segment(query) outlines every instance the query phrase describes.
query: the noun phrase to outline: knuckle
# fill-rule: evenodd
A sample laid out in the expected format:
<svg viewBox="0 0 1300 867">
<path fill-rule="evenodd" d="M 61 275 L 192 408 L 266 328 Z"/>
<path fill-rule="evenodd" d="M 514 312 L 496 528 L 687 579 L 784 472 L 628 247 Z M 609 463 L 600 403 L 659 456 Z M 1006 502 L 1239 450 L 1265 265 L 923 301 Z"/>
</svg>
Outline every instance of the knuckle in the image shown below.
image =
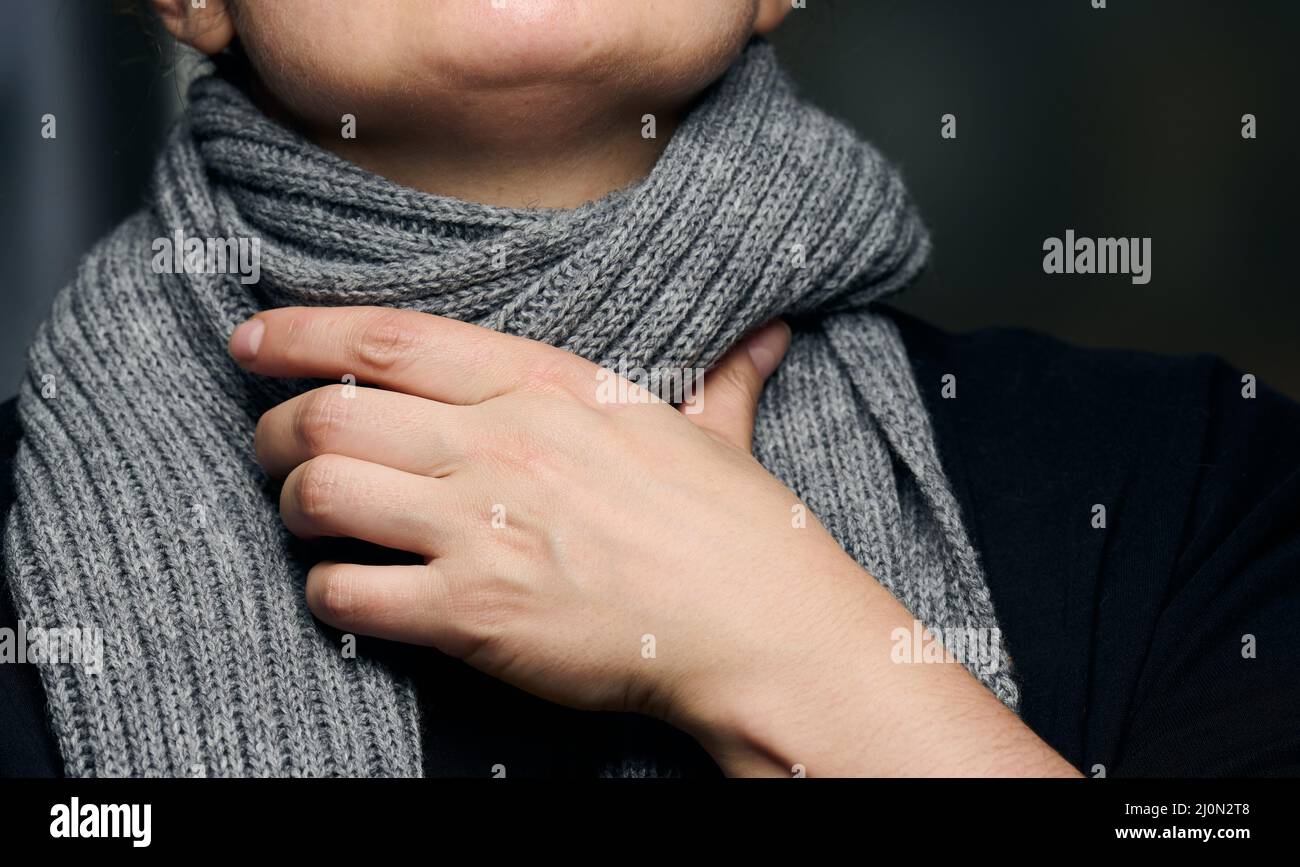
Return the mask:
<svg viewBox="0 0 1300 867">
<path fill-rule="evenodd" d="M 326 569 L 317 574 L 317 580 L 311 583 L 311 597 L 308 606 L 324 620 L 334 623 L 358 622 L 364 618 L 368 611 L 369 604 L 360 584 L 354 576 L 337 569 Z"/>
<path fill-rule="evenodd" d="M 369 317 L 360 329 L 354 342 L 353 355 L 363 370 L 387 371 L 399 366 L 416 351 L 420 343 L 420 337 L 412 322 L 412 314 L 398 310 L 390 310 Z"/>
<path fill-rule="evenodd" d="M 500 466 L 518 469 L 536 468 L 548 458 L 547 450 L 536 435 L 527 429 L 515 428 L 508 428 L 498 430 L 483 438 L 480 444 L 481 454 Z"/>
<path fill-rule="evenodd" d="M 574 396 L 573 389 L 576 383 L 575 376 L 579 369 L 573 356 L 558 351 L 543 351 L 535 358 L 530 359 L 522 374 L 521 383 L 525 391 L 542 394 L 553 395 Z"/>
<path fill-rule="evenodd" d="M 303 398 L 295 420 L 296 434 L 311 455 L 320 455 L 333 450 L 332 445 L 337 443 L 346 423 L 346 401 L 341 398 L 341 386 L 330 386 L 310 392 Z"/>
<path fill-rule="evenodd" d="M 514 393 L 478 407 L 474 436 L 460 439 L 460 453 L 466 463 L 496 467 L 534 478 L 553 472 L 561 473 L 571 464 L 591 461 L 593 447 L 603 442 L 603 438 L 617 433 L 617 419 L 606 415 L 601 409 L 575 400 L 556 400 L 550 396 L 533 393 Z"/>
<path fill-rule="evenodd" d="M 542 364 L 540 365 L 531 365 L 524 370 L 522 377 L 522 385 L 526 391 L 541 393 L 554 393 L 562 388 L 561 376 L 553 364 Z"/>
<path fill-rule="evenodd" d="M 333 512 L 338 496 L 340 469 L 338 462 L 332 457 L 327 455 L 314 458 L 299 466 L 296 487 L 297 503 L 300 511 L 306 518 L 319 520 L 327 517 Z"/>
</svg>

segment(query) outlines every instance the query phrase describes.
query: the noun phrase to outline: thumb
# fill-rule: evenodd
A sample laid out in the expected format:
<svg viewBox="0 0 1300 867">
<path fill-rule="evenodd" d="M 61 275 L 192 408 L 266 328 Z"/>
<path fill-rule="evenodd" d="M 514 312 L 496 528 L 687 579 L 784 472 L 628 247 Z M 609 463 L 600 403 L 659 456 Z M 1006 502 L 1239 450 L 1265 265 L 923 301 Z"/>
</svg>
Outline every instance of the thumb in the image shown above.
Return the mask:
<svg viewBox="0 0 1300 867">
<path fill-rule="evenodd" d="M 751 445 L 756 407 L 765 382 L 778 367 L 788 348 L 792 332 L 785 322 L 778 318 L 749 335 L 729 351 L 704 378 L 702 398 L 695 407 L 687 407 L 683 410 L 694 423 L 730 444 L 749 452 Z"/>
</svg>

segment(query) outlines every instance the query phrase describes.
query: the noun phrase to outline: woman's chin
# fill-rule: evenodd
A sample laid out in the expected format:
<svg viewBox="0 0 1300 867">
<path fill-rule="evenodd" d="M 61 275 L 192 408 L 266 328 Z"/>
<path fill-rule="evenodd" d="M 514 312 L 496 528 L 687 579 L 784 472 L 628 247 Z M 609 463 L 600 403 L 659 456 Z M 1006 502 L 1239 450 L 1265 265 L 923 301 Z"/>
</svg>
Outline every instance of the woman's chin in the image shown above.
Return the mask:
<svg viewBox="0 0 1300 867">
<path fill-rule="evenodd" d="M 749 38 L 755 8 L 752 0 L 664 0 L 656 4 L 611 0 L 486 0 L 429 4 L 423 0 L 378 0 L 360 16 L 353 7 L 341 7 L 342 26 L 327 26 L 323 16 L 336 5 L 310 0 L 285 0 L 281 3 L 249 7 L 242 37 L 267 84 L 299 118 L 315 125 L 336 123 L 341 112 L 374 117 L 392 107 L 411 122 L 443 118 L 474 105 L 480 111 L 503 105 L 509 115 L 550 113 L 555 119 L 560 112 L 635 103 L 666 104 L 678 96 L 699 91 L 730 64 Z M 321 26 L 295 26 L 295 14 Z"/>
</svg>

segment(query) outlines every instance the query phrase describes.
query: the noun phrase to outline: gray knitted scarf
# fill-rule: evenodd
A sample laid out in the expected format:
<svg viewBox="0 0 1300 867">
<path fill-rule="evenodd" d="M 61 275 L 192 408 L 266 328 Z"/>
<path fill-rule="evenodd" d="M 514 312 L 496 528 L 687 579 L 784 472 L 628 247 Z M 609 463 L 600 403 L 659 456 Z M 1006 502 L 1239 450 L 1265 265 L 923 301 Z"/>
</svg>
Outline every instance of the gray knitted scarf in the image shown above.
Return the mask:
<svg viewBox="0 0 1300 867">
<path fill-rule="evenodd" d="M 868 305 L 913 280 L 927 257 L 928 241 L 896 172 L 847 128 L 799 100 L 768 45 L 758 40 L 688 116 L 645 181 L 574 211 L 506 209 L 441 198 L 398 186 L 337 158 L 263 116 L 237 87 L 213 75 L 192 84 L 189 111 L 159 158 L 151 207 L 130 219 L 91 252 L 34 341 L 19 407 L 24 434 L 16 462 L 17 503 L 8 520 L 6 582 L 27 625 L 101 630 L 103 665 L 42 664 L 50 718 L 69 775 L 420 775 L 422 764 L 420 713 L 412 685 L 370 654 L 350 659 L 305 607 L 303 585 L 312 557 L 282 528 L 273 487 L 255 463 L 252 434 L 260 413 L 309 384 L 265 380 L 242 373 L 225 354 L 233 327 L 259 309 L 290 304 L 381 304 L 432 312 L 551 343 L 596 361 L 660 370 L 707 367 L 753 328 L 779 314 L 794 319 L 793 347 L 761 399 L 754 454 L 797 493 L 851 555 L 925 623 L 947 636 L 964 629 L 988 630 L 993 652 L 962 661 L 1013 709 L 1017 691 L 999 638 L 988 588 L 940 464 L 918 388 L 894 325 Z M 157 272 L 155 241 L 188 237 L 260 239 L 261 281 L 246 285 L 235 274 Z"/>
</svg>

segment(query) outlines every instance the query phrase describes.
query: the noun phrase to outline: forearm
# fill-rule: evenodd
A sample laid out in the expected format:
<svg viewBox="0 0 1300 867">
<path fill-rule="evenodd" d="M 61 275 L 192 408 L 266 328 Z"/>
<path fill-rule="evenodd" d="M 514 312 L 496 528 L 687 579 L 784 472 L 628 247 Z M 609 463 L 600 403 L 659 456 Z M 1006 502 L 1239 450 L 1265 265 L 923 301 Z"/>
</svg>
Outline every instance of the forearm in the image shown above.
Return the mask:
<svg viewBox="0 0 1300 867">
<path fill-rule="evenodd" d="M 1078 776 L 1078 772 L 1027 727 L 959 663 L 909 664 L 893 661 L 894 630 L 912 631 L 914 619 L 879 583 L 850 563 L 856 573 L 835 584 L 844 594 L 807 625 L 786 631 L 748 676 L 715 685 L 685 724 L 731 776 L 788 776 L 802 772 L 809 776 Z"/>
</svg>

